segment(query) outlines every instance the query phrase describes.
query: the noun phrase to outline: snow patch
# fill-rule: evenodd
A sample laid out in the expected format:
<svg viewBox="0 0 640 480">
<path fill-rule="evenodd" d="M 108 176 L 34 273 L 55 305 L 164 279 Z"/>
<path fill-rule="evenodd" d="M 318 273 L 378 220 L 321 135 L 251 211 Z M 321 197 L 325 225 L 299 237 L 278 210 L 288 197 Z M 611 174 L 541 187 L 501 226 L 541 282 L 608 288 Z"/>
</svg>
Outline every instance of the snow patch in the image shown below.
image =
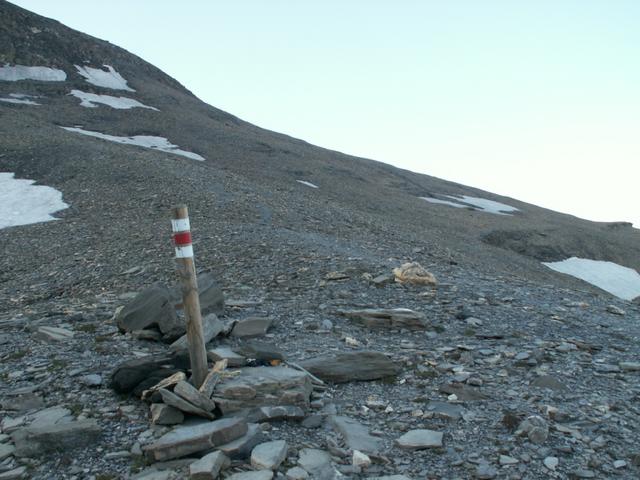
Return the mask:
<svg viewBox="0 0 640 480">
<path fill-rule="evenodd" d="M 295 180 L 299 183 L 312 188 L 318 189 L 319 187 L 312 183 L 302 180 Z"/>
<path fill-rule="evenodd" d="M 60 127 L 66 130 L 122 144 L 134 145 L 161 151 L 178 155 L 192 159 L 202 161 L 206 160 L 203 157 L 195 153 L 179 149 L 179 147 L 170 143 L 166 138 L 156 136 L 140 135 L 128 137 L 114 136 L 98 132 L 85 130 L 81 128 L 73 127 Z"/>
<path fill-rule="evenodd" d="M 84 107 L 93 108 L 99 107 L 97 104 L 102 104 L 110 106 L 115 109 L 121 109 L 144 108 L 159 111 L 157 108 L 148 106 L 141 103 L 136 100 L 124 97 L 116 97 L 108 95 L 102 95 L 89 93 L 78 90 L 72 90 L 70 94 L 80 99 L 81 101 L 80 105 Z"/>
<path fill-rule="evenodd" d="M 104 70 L 90 67 L 82 67 L 75 64 L 75 67 L 80 75 L 84 77 L 88 83 L 105 88 L 135 92 L 135 90 L 129 87 L 126 80 L 111 66 L 107 65 L 103 65 L 108 70 Z"/>
<path fill-rule="evenodd" d="M 556 262 L 541 262 L 546 266 L 558 272 L 570 275 L 592 284 L 624 300 L 631 300 L 640 295 L 640 275 L 636 270 L 611 262 L 572 257 L 562 261 Z"/>
<path fill-rule="evenodd" d="M 48 67 L 36 66 L 26 66 L 20 65 L 10 66 L 6 64 L 0 68 L 0 80 L 5 81 L 33 80 L 42 81 L 65 81 L 67 77 L 66 73 L 61 70 Z"/>
<path fill-rule="evenodd" d="M 0 97 L 0 101 L 7 103 L 17 104 L 36 105 L 42 105 L 32 100 L 25 99 Z"/>
<path fill-rule="evenodd" d="M 465 195 L 460 195 L 456 196 L 446 195 L 447 197 L 467 203 L 468 203 L 481 210 L 486 212 L 501 215 L 506 215 L 510 212 L 518 211 L 518 209 L 509 205 L 494 201 L 477 197 L 473 197 Z"/>
<path fill-rule="evenodd" d="M 14 173 L 6 172 L 0 172 L 0 229 L 20 225 L 24 225 L 46 221 L 57 220 L 51 214 L 69 207 L 62 200 L 62 193 L 55 189 L 47 186 L 33 185 L 34 180 L 14 179 Z"/>
<path fill-rule="evenodd" d="M 445 200 L 429 197 L 418 197 L 430 203 L 447 205 L 458 208 L 471 208 L 470 206 Z"/>
<path fill-rule="evenodd" d="M 444 200 L 431 197 L 418 197 L 430 203 L 446 205 L 458 208 L 471 208 L 471 209 L 499 215 L 509 215 L 509 212 L 520 211 L 517 208 L 498 202 L 486 199 L 464 195 L 443 195 L 455 201 Z"/>
</svg>

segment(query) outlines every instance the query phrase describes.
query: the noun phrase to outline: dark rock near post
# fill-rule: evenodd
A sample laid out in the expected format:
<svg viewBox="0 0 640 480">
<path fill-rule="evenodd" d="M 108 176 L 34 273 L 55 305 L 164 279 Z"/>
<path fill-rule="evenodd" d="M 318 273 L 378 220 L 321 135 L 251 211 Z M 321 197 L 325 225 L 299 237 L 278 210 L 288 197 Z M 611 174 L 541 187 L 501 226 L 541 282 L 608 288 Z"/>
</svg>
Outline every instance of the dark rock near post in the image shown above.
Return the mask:
<svg viewBox="0 0 640 480">
<path fill-rule="evenodd" d="M 119 330 L 128 332 L 137 331 L 149 328 L 151 326 L 157 325 L 160 330 L 163 334 L 181 328 L 183 332 L 185 328 L 182 322 L 178 319 L 169 290 L 161 284 L 157 284 L 141 292 L 117 314 L 116 319 Z"/>
<path fill-rule="evenodd" d="M 189 367 L 189 359 L 186 353 L 179 354 L 168 354 L 154 355 L 140 358 L 136 358 L 126 361 L 118 366 L 111 375 L 111 386 L 117 393 L 128 393 L 136 390 L 142 390 L 153 386 L 161 380 L 170 376 L 181 370 L 187 370 Z"/>
<path fill-rule="evenodd" d="M 300 365 L 314 375 L 323 380 L 338 383 L 342 383 L 352 381 L 362 381 L 373 380 L 395 376 L 399 373 L 400 367 L 383 353 L 372 351 L 360 351 L 356 352 L 342 352 L 334 355 L 317 357 L 300 362 Z"/>
<path fill-rule="evenodd" d="M 198 273 L 197 280 L 200 305 L 202 315 L 207 315 L 211 313 L 218 315 L 222 315 L 224 311 L 224 295 L 213 274 L 209 272 Z M 182 293 L 180 285 L 175 285 L 170 293 L 177 309 L 182 309 Z"/>
</svg>

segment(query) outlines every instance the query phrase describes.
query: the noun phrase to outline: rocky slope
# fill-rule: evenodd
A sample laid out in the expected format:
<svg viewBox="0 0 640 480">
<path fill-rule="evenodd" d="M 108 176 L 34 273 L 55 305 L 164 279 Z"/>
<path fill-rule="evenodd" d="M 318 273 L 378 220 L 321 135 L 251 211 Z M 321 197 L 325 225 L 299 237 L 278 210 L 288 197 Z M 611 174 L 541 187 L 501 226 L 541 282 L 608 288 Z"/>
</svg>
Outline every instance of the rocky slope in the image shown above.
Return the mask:
<svg viewBox="0 0 640 480">
<path fill-rule="evenodd" d="M 611 261 L 640 270 L 640 232 L 627 225 L 592 223 L 454 183 L 330 151 L 254 126 L 203 103 L 175 81 L 142 60 L 117 47 L 0 1 L 0 64 L 48 67 L 65 72 L 65 81 L 0 81 L 0 98 L 29 98 L 40 105 L 0 102 L 0 170 L 59 189 L 70 208 L 57 212 L 58 221 L 0 229 L 4 255 L 0 260 L 0 421 L 0 478 L 129 478 L 141 471 L 163 469 L 156 478 L 185 477 L 195 456 L 159 465 L 143 453 L 171 427 L 150 424 L 149 406 L 136 395 L 116 394 L 108 383 L 115 366 L 133 358 L 170 352 L 154 335 L 119 331 L 116 310 L 155 282 L 175 283 L 168 209 L 177 202 L 189 204 L 197 266 L 214 274 L 227 300 L 219 319 L 225 324 L 256 317 L 272 320 L 266 336 L 254 340 L 280 351 L 287 369 L 315 358 L 346 352 L 381 351 L 393 364 L 394 377 L 368 381 L 316 382 L 301 419 L 258 421 L 262 440 L 287 440 L 286 453 L 275 474 L 281 477 L 298 465 L 317 477 L 368 478 L 394 474 L 424 478 L 638 478 L 639 305 L 619 300 L 579 280 L 552 272 L 540 263 L 574 256 Z M 381 327 L 343 315 L 346 310 L 409 308 L 419 316 L 411 326 L 390 322 Z M 165 138 L 191 156 L 108 141 L 61 128 L 70 127 L 121 137 L 143 135 Z M 511 216 L 429 203 L 419 197 L 453 200 L 445 195 L 480 197 L 518 208 Z M 390 276 L 393 268 L 410 261 L 421 263 L 438 278 L 437 287 L 396 283 Z M 128 91 L 89 83 L 81 72 L 109 71 L 103 65 L 110 65 L 126 83 Z M 207 346 L 246 351 L 251 341 L 222 331 Z M 120 106 L 124 97 L 154 108 L 115 108 L 102 102 L 86 108 L 72 91 Z M 27 427 L 52 429 L 47 444 L 60 444 L 59 452 L 38 447 L 36 435 L 23 439 Z M 429 448 L 413 450 L 404 434 L 414 430 L 432 430 Z M 245 455 L 238 454 L 222 475 L 259 468 Z M 352 452 L 364 450 L 352 437 L 362 430 L 370 463 Z M 312 460 L 328 469 L 315 472 Z"/>
</svg>

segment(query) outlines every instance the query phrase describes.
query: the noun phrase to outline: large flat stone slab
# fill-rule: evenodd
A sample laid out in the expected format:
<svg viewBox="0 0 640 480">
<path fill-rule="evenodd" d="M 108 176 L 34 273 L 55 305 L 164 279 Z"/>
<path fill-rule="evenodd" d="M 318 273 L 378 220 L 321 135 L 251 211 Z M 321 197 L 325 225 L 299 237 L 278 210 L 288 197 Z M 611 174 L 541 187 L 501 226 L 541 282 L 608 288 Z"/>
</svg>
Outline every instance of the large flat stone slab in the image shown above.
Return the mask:
<svg viewBox="0 0 640 480">
<path fill-rule="evenodd" d="M 314 375 L 325 381 L 337 383 L 341 383 L 353 381 L 363 381 L 374 380 L 389 377 L 396 376 L 400 370 L 399 366 L 383 353 L 372 351 L 358 351 L 356 352 L 343 352 L 333 355 L 317 357 L 300 362 L 300 365 Z"/>
<path fill-rule="evenodd" d="M 394 309 L 376 309 L 350 310 L 340 311 L 340 314 L 354 321 L 354 322 L 372 329 L 396 329 L 403 328 L 413 330 L 422 330 L 428 327 L 429 323 L 424 314 L 408 309 L 400 308 Z"/>
<path fill-rule="evenodd" d="M 263 442 L 265 439 L 264 435 L 259 425 L 254 423 L 249 423 L 246 434 L 226 444 L 220 445 L 217 448 L 231 459 L 247 459 L 255 446 Z"/>
<path fill-rule="evenodd" d="M 378 453 L 381 447 L 381 440 L 370 435 L 368 428 L 351 418 L 343 416 L 330 416 L 328 420 L 330 424 L 343 438 L 345 442 L 350 449 L 368 453 Z"/>
<path fill-rule="evenodd" d="M 181 397 L 165 389 L 160 389 L 159 392 L 161 394 L 163 402 L 183 412 L 199 416 L 204 418 L 211 419 L 215 418 L 213 414 L 209 411 L 204 410 L 193 404 Z"/>
<path fill-rule="evenodd" d="M 19 457 L 36 457 L 44 454 L 56 452 L 66 452 L 76 448 L 83 447 L 100 437 L 102 430 L 94 419 L 83 420 L 60 423 L 38 427 L 28 427 L 17 430 L 11 434 L 15 449 L 14 456 Z"/>
<path fill-rule="evenodd" d="M 309 404 L 309 399 L 312 389 L 311 381 L 304 372 L 284 367 L 249 367 L 240 369 L 240 375 L 223 379 L 214 389 L 213 398 L 225 416 L 229 413 L 255 407 L 289 405 L 300 406 L 305 409 Z"/>
<path fill-rule="evenodd" d="M 244 420 L 237 418 L 230 418 L 201 423 L 196 425 L 179 427 L 166 434 L 152 444 L 146 447 L 145 451 L 149 458 L 155 461 L 163 461 L 183 457 L 195 453 L 205 451 L 230 442 L 244 435 L 247 431 L 247 425 Z"/>
<path fill-rule="evenodd" d="M 157 326 L 162 333 L 167 333 L 181 328 L 185 329 L 183 323 L 178 319 L 169 290 L 161 284 L 157 284 L 139 293 L 133 300 L 122 308 L 115 317 L 119 330 L 129 332 L 146 329 L 152 326 Z"/>
<path fill-rule="evenodd" d="M 397 445 L 401 448 L 409 450 L 416 450 L 441 447 L 443 443 L 443 433 L 425 429 L 416 429 L 408 432 L 396 440 Z"/>
<path fill-rule="evenodd" d="M 266 442 L 258 445 L 252 450 L 250 458 L 252 467 L 258 470 L 276 470 L 284 460 L 286 458 L 288 447 L 286 441 L 282 440 L 275 440 L 277 441 Z"/>
<path fill-rule="evenodd" d="M 230 466 L 230 459 L 225 454 L 220 451 L 216 451 L 206 455 L 199 460 L 191 464 L 189 468 L 190 474 L 190 480 L 216 480 L 220 471 Z"/>
</svg>

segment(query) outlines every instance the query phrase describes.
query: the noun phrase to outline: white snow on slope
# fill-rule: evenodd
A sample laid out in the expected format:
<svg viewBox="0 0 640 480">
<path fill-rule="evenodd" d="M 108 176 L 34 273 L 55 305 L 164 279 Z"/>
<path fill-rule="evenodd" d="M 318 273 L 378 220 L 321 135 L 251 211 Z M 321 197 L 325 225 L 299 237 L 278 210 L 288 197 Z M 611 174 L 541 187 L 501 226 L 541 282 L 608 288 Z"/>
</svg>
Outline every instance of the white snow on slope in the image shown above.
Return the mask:
<svg viewBox="0 0 640 480">
<path fill-rule="evenodd" d="M 76 65 L 75 66 L 79 74 L 84 77 L 88 83 L 105 88 L 135 92 L 135 90 L 129 87 L 126 80 L 111 66 L 107 65 L 103 66 L 107 68 L 107 71 L 90 67 L 83 67 Z"/>
<path fill-rule="evenodd" d="M 31 100 L 15 98 L 8 98 L 0 97 L 0 101 L 8 103 L 18 104 L 35 105 L 42 105 L 32 100 Z"/>
<path fill-rule="evenodd" d="M 504 215 L 508 212 L 518 211 L 518 209 L 514 207 L 498 202 L 486 199 L 464 195 L 456 196 L 447 195 L 447 197 L 470 204 L 486 212 L 500 215 Z"/>
<path fill-rule="evenodd" d="M 438 204 L 442 204 L 458 208 L 471 208 L 470 206 L 445 200 L 443 200 L 431 197 L 418 197 L 430 203 Z"/>
<path fill-rule="evenodd" d="M 24 66 L 20 65 L 10 66 L 6 64 L 0 68 L 0 80 L 7 81 L 32 80 L 43 81 L 65 81 L 67 76 L 65 72 L 61 70 L 47 67 L 35 66 Z"/>
<path fill-rule="evenodd" d="M 445 196 L 455 201 L 456 202 L 429 197 L 418 197 L 430 203 L 446 205 L 458 208 L 468 208 L 494 214 L 503 215 L 509 215 L 509 212 L 518 211 L 518 209 L 514 207 L 498 202 L 486 199 L 464 195 L 459 195 L 455 196 L 451 195 L 443 195 Z"/>
<path fill-rule="evenodd" d="M 570 275 L 592 284 L 620 298 L 627 300 L 631 300 L 640 295 L 640 275 L 636 270 L 611 262 L 573 257 L 557 262 L 543 262 L 544 265 L 558 272 Z"/>
<path fill-rule="evenodd" d="M 299 183 L 312 188 L 318 189 L 319 187 L 317 186 L 312 183 L 302 180 L 295 180 Z"/>
<path fill-rule="evenodd" d="M 84 92 L 77 90 L 72 90 L 70 94 L 80 99 L 81 101 L 80 105 L 84 107 L 93 108 L 99 107 L 97 104 L 102 104 L 107 105 L 115 109 L 121 109 L 144 108 L 159 111 L 157 108 L 148 106 L 141 103 L 136 100 L 124 97 L 116 97 L 108 95 L 101 95 Z"/>
<path fill-rule="evenodd" d="M 33 185 L 34 180 L 14 179 L 14 173 L 0 172 L 0 229 L 13 226 L 24 225 L 57 219 L 49 215 L 68 207 L 62 200 L 62 193 L 48 186 Z"/>
<path fill-rule="evenodd" d="M 93 131 L 88 131 L 81 128 L 69 127 L 60 127 L 66 130 L 122 144 L 134 145 L 157 150 L 178 155 L 192 159 L 202 161 L 206 160 L 203 157 L 193 152 L 182 150 L 176 145 L 171 144 L 165 137 L 142 135 L 127 137 L 114 136 Z"/>
</svg>

